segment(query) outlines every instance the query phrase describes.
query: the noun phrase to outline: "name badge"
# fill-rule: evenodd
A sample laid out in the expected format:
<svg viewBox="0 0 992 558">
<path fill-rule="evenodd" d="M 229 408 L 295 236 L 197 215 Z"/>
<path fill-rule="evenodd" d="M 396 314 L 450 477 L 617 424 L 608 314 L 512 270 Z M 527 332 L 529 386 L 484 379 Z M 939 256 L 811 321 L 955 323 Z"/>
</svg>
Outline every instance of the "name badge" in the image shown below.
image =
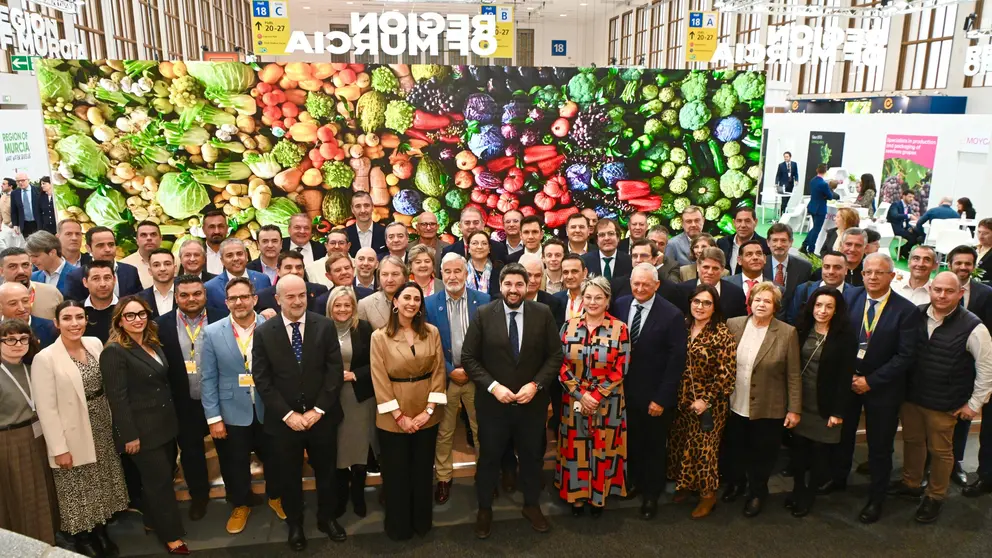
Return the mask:
<svg viewBox="0 0 992 558">
<path fill-rule="evenodd" d="M 239 374 L 239 387 L 255 387 L 255 383 L 253 377 L 253 375 L 249 374 Z"/>
<path fill-rule="evenodd" d="M 185 363 L 186 373 L 189 375 L 193 375 L 197 374 L 197 370 L 195 361 L 191 360 L 187 360 Z"/>
<path fill-rule="evenodd" d="M 42 437 L 43 433 L 42 427 L 39 420 L 37 420 L 32 423 L 32 428 L 33 434 L 36 439 Z"/>
<path fill-rule="evenodd" d="M 861 343 L 860 342 L 859 347 L 857 354 L 857 359 L 862 360 L 864 359 L 866 354 L 867 348 L 867 343 Z"/>
</svg>

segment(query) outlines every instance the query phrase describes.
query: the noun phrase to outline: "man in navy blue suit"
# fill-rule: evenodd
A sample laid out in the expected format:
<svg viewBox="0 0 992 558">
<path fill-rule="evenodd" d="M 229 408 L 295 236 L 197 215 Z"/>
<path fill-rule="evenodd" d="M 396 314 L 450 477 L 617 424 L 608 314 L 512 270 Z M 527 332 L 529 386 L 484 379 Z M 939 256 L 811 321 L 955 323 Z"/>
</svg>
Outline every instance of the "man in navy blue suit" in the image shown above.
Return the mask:
<svg viewBox="0 0 992 558">
<path fill-rule="evenodd" d="M 821 270 L 819 269 L 820 279 L 808 281 L 798 286 L 789 301 L 784 320 L 791 325 L 796 325 L 799 316 L 812 293 L 822 286 L 832 287 L 844 293 L 846 289 L 855 288 L 844 281 L 848 267 L 843 253 L 832 250 L 823 254 Z"/>
<path fill-rule="evenodd" d="M 725 258 L 723 253 L 719 248 L 710 247 L 704 249 L 697 261 L 698 279 L 687 281 L 679 284 L 686 301 L 694 291 L 699 281 L 708 284 L 716 289 L 720 297 L 720 311 L 726 319 L 747 315 L 747 302 L 745 294 L 742 288 L 737 286 L 728 279 L 721 278 L 725 267 Z"/>
<path fill-rule="evenodd" d="M 601 275 L 610 281 L 617 277 L 621 277 L 629 275 L 633 267 L 630 255 L 618 249 L 621 231 L 619 225 L 611 219 L 600 219 L 597 224 L 595 231 L 598 249 L 589 251 L 582 256 L 590 276 Z"/>
<path fill-rule="evenodd" d="M 354 277 L 355 269 L 351 259 L 345 252 L 330 252 L 325 260 L 325 275 L 331 282 L 329 289 L 340 286 L 352 287 L 359 301 L 371 295 L 376 291 L 356 285 Z M 314 305 L 314 311 L 323 315 L 327 315 L 326 308 L 330 290 L 318 296 Z"/>
<path fill-rule="evenodd" d="M 491 301 L 488 294 L 465 287 L 467 272 L 467 261 L 457 254 L 449 254 L 442 259 L 442 279 L 445 286 L 444 290 L 427 297 L 424 303 L 427 321 L 439 329 L 448 378 L 447 393 L 448 403 L 444 407 L 444 415 L 439 426 L 437 446 L 435 452 L 435 470 L 437 481 L 434 498 L 438 504 L 444 504 L 449 500 L 453 474 L 452 453 L 452 441 L 461 409 L 465 408 L 474 440 L 478 440 L 478 431 L 475 407 L 475 386 L 461 365 L 461 345 L 470 322 L 474 318 L 479 307 Z"/>
<path fill-rule="evenodd" d="M 892 260 L 887 254 L 873 253 L 864 262 L 864 288 L 846 288 L 844 294 L 850 309 L 849 314 L 852 325 L 859 334 L 859 345 L 855 376 L 852 382 L 853 395 L 844 414 L 841 441 L 833 450 L 832 460 L 833 478 L 829 485 L 819 487 L 821 492 L 844 489 L 850 472 L 858 426 L 863 407 L 865 415 L 870 477 L 869 500 L 858 518 L 864 524 L 874 523 L 880 518 L 890 479 L 895 436 L 898 427 L 900 407 L 905 397 L 908 371 L 912 365 L 916 350 L 917 332 L 922 315 L 915 305 L 892 290 L 890 286 L 895 274 Z"/>
<path fill-rule="evenodd" d="M 356 219 L 355 223 L 348 225 L 345 229 L 350 245 L 349 253 L 354 259 L 361 248 L 372 248 L 377 254 L 386 251 L 386 241 L 385 228 L 372 220 L 374 207 L 371 196 L 366 192 L 359 191 L 354 193 L 351 202 L 352 213 Z"/>
<path fill-rule="evenodd" d="M 810 182 L 810 199 L 807 205 L 807 211 L 813 220 L 813 224 L 799 251 L 809 254 L 815 252 L 816 242 L 827 214 L 827 200 L 839 199 L 839 194 L 835 193 L 824 177 L 828 167 L 824 164 L 819 164 L 816 169 L 816 175 Z"/>
<path fill-rule="evenodd" d="M 791 160 L 791 153 L 787 151 L 784 154 L 784 161 L 779 164 L 776 175 L 775 182 L 778 192 L 782 194 L 792 194 L 798 175 L 798 168 L 797 163 Z M 790 198 L 786 197 L 782 199 L 781 213 L 784 214 Z"/>
<path fill-rule="evenodd" d="M 757 223 L 755 209 L 746 205 L 737 209 L 734 215 L 735 234 L 722 237 L 717 240 L 717 246 L 724 252 L 727 263 L 726 267 L 732 275 L 741 273 L 741 262 L 739 256 L 740 247 L 745 243 L 754 240 L 759 242 L 763 252 L 767 255 L 770 251 L 766 240 L 755 232 L 755 227 Z M 766 279 L 771 280 L 771 275 Z"/>
<path fill-rule="evenodd" d="M 15 231 L 25 237 L 40 229 L 42 222 L 42 194 L 39 187 L 31 185 L 27 173 L 20 172 L 15 175 L 17 188 L 10 192 L 11 200 L 11 223 Z"/>
<path fill-rule="evenodd" d="M 137 269 L 131 265 L 121 262 L 115 262 L 117 253 L 116 239 L 112 230 L 106 227 L 99 226 L 89 229 L 85 234 L 87 250 L 92 256 L 94 260 L 113 262 L 115 279 L 114 295 L 119 298 L 141 292 L 142 289 Z M 84 268 L 77 268 L 69 273 L 66 283 L 66 298 L 83 301 L 90 295 L 83 284 Z"/>
<path fill-rule="evenodd" d="M 205 283 L 207 299 L 207 306 L 220 312 L 221 317 L 226 316 L 228 312 L 226 304 L 226 285 L 230 278 L 241 276 L 247 276 L 255 288 L 259 292 L 271 286 L 271 282 L 265 274 L 247 269 L 248 258 L 246 248 L 241 240 L 234 238 L 228 238 L 220 244 L 220 254 L 224 269 L 222 273 Z"/>
<path fill-rule="evenodd" d="M 467 240 L 471 234 L 477 231 L 483 230 L 485 223 L 485 217 L 480 209 L 473 207 L 467 207 L 461 211 L 459 225 L 462 238 L 444 249 L 442 256 L 452 252 L 456 253 L 464 257 L 468 257 L 468 252 L 466 248 Z M 506 263 L 508 260 L 508 255 L 505 243 L 493 241 L 490 237 L 490 259 L 494 262 L 501 262 Z"/>
<path fill-rule="evenodd" d="M 900 249 L 900 257 L 906 257 L 913 245 L 918 242 L 918 236 L 917 229 L 909 224 L 910 220 L 913 216 L 911 210 L 911 206 L 915 199 L 915 194 L 907 188 L 903 188 L 901 199 L 891 204 L 886 217 L 888 222 L 892 225 L 893 231 L 895 235 L 903 238 L 907 241 Z"/>
<path fill-rule="evenodd" d="M 43 348 L 48 347 L 58 337 L 58 333 L 52 321 L 31 315 L 31 298 L 28 289 L 23 285 L 17 282 L 8 282 L 0 285 L 0 308 L 4 320 L 19 319 L 28 323 Z"/>
<path fill-rule="evenodd" d="M 676 306 L 656 294 L 659 284 L 657 270 L 651 263 L 640 263 L 632 271 L 630 277 L 631 295 L 621 297 L 615 300 L 610 310 L 610 314 L 624 321 L 628 327 L 630 346 L 628 370 L 624 378 L 629 439 L 628 448 L 631 482 L 642 494 L 641 518 L 647 520 L 655 518 L 659 498 L 664 489 L 665 481 L 666 446 L 669 428 L 676 413 L 677 391 L 685 367 L 687 340 L 683 314 Z"/>
<path fill-rule="evenodd" d="M 305 280 L 307 292 L 308 310 L 326 315 L 326 295 L 324 299 L 325 307 L 321 308 L 317 305 L 318 297 L 324 296 L 328 291 L 327 287 L 317 283 L 306 281 L 304 275 L 304 256 L 295 250 L 281 252 L 277 260 L 277 270 L 280 278 L 290 274 L 295 275 Z M 280 307 L 276 299 L 276 290 L 274 286 L 270 286 L 257 294 L 257 300 L 254 311 L 261 313 L 266 310 L 271 309 L 277 315 L 280 311 Z"/>
</svg>

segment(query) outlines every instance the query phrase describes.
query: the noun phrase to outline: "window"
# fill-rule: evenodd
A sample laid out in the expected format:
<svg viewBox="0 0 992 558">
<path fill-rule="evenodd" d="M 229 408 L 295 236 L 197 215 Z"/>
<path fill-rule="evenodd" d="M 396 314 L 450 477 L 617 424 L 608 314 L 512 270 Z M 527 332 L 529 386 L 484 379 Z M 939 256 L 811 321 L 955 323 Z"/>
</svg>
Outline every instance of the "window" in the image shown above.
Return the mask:
<svg viewBox="0 0 992 558">
<path fill-rule="evenodd" d="M 535 33 L 533 29 L 518 29 L 516 39 L 516 57 L 518 66 L 534 66 L 534 41 Z"/>
<path fill-rule="evenodd" d="M 619 65 L 630 65 L 633 57 L 633 44 L 632 46 L 633 31 L 632 27 L 633 23 L 632 19 L 633 11 L 628 11 L 621 16 L 621 41 Z"/>
<path fill-rule="evenodd" d="M 619 17 L 615 17 L 610 19 L 608 42 L 608 63 L 614 66 L 619 58 Z"/>
<path fill-rule="evenodd" d="M 161 60 L 163 55 L 163 44 L 160 25 L 159 0 L 138 0 L 141 17 L 144 41 L 144 57 L 148 59 Z"/>
<path fill-rule="evenodd" d="M 718 44 L 729 44 L 733 19 L 728 14 L 723 14 L 720 18 L 718 34 Z M 716 69 L 727 69 L 730 64 L 721 60 L 721 63 L 711 63 L 709 68 Z M 731 49 L 731 59 L 733 56 L 733 49 Z"/>
<path fill-rule="evenodd" d="M 831 92 L 835 64 L 831 62 L 822 62 L 812 56 L 807 64 L 799 65 L 799 94 L 811 94 Z M 807 18 L 805 24 L 815 29 L 824 27 L 839 26 L 839 18 L 836 16 Z M 840 6 L 840 0 L 805 0 L 807 5 L 821 5 L 835 7 Z"/>
<path fill-rule="evenodd" d="M 133 3 L 129 0 L 111 0 L 111 11 L 113 15 L 114 42 L 116 51 L 116 57 L 119 59 L 135 59 L 139 58 L 135 28 L 135 20 L 133 10 Z"/>
<path fill-rule="evenodd" d="M 651 11 L 649 7 L 643 6 L 636 9 L 635 21 L 636 25 L 634 55 L 631 65 L 642 65 L 646 63 L 649 52 L 651 25 L 650 17 Z"/>
<path fill-rule="evenodd" d="M 793 65 L 787 61 L 782 63 L 767 64 L 765 68 L 767 73 L 766 78 L 772 81 L 791 82 Z M 770 15 L 768 19 L 768 29 L 769 33 L 788 32 L 792 26 L 796 24 L 796 17 L 792 14 L 784 14 L 780 15 Z M 794 5 L 798 4 L 800 0 L 785 0 L 784 3 Z M 856 20 L 851 19 L 852 22 Z"/>
<path fill-rule="evenodd" d="M 98 59 L 105 58 L 107 54 L 106 35 L 104 29 L 105 25 L 103 19 L 102 0 L 92 0 L 77 8 L 77 13 L 75 25 L 82 43 L 86 48 L 88 59 Z"/>
<path fill-rule="evenodd" d="M 665 45 L 664 40 L 665 16 L 666 12 L 660 0 L 655 0 L 651 6 L 650 13 L 651 30 L 648 63 L 649 67 L 656 68 L 664 67 L 663 56 Z"/>
<path fill-rule="evenodd" d="M 740 44 L 740 43 L 747 44 L 757 42 L 759 38 L 761 17 L 756 13 L 752 12 L 750 13 L 737 15 L 736 22 L 736 32 L 735 43 Z M 757 65 L 744 63 L 742 64 L 735 64 L 734 68 L 741 70 L 755 70 L 759 69 Z"/>
<path fill-rule="evenodd" d="M 949 5 L 910 14 L 905 17 L 897 78 L 897 90 L 946 88 L 947 84 L 957 7 L 956 5 Z"/>
<path fill-rule="evenodd" d="M 167 55 L 168 59 L 175 60 L 183 58 L 182 33 L 180 21 L 181 16 L 180 11 L 179 0 L 163 0 L 163 7 L 165 19 L 165 33 L 169 47 Z"/>
<path fill-rule="evenodd" d="M 350 53 L 345 53 L 343 54 L 335 54 L 330 56 L 330 61 L 337 63 L 350 63 Z M 329 32 L 339 31 L 347 35 L 350 33 L 350 28 L 348 24 L 329 24 Z M 372 61 L 371 57 L 366 54 L 362 55 L 356 55 L 356 63 L 371 63 Z M 333 42 L 337 44 L 338 40 Z"/>
<path fill-rule="evenodd" d="M 197 8 L 196 4 L 183 0 L 180 5 L 183 9 L 183 13 L 182 17 L 184 24 L 186 44 L 186 58 L 195 60 L 199 58 L 201 40 L 200 35 L 200 30 L 198 25 Z M 247 50 L 251 51 L 254 49 L 250 48 Z"/>
<path fill-rule="evenodd" d="M 964 84 L 965 87 L 987 87 L 992 86 L 992 74 L 980 73 L 972 77 L 965 77 Z M 987 27 L 988 24 L 983 25 L 984 7 L 984 0 L 977 0 L 974 12 L 976 17 L 973 29 Z M 983 38 L 969 41 L 969 46 L 984 45 L 989 44 L 989 37 L 983 37 Z"/>
<path fill-rule="evenodd" d="M 216 33 L 219 33 L 219 29 L 215 32 L 215 19 L 216 12 L 212 4 L 211 0 L 198 0 L 199 4 L 199 8 L 200 32 L 201 36 L 200 45 L 200 51 L 204 46 L 209 50 L 219 50 L 221 45 L 218 37 L 215 42 Z"/>
<path fill-rule="evenodd" d="M 668 23 L 667 26 L 667 34 L 666 63 L 664 67 L 668 69 L 681 69 L 686 67 L 684 46 L 683 41 L 683 35 L 685 34 L 686 0 L 670 0 L 667 6 Z"/>
<path fill-rule="evenodd" d="M 239 46 L 246 52 L 251 50 L 252 43 L 250 25 L 250 2 L 247 0 L 235 0 L 235 24 L 236 36 L 234 42 L 234 46 Z"/>
<path fill-rule="evenodd" d="M 843 66 L 843 73 L 842 92 L 870 92 L 881 91 L 883 87 L 884 63 L 884 58 L 880 66 L 869 67 L 863 64 L 857 65 L 850 61 L 844 61 Z M 849 28 L 859 28 L 866 31 L 879 29 L 887 37 L 890 31 L 891 18 L 875 18 L 855 19 L 851 18 L 848 24 Z M 881 6 L 881 0 L 852 0 L 852 7 L 860 7 Z"/>
</svg>

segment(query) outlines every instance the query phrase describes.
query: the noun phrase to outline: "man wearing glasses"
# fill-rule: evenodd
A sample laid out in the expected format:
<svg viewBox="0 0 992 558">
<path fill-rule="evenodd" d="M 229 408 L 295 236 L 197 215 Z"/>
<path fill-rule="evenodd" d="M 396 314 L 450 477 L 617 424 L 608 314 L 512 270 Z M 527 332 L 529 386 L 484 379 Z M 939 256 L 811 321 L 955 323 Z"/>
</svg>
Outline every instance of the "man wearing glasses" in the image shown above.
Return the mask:
<svg viewBox="0 0 992 558">
<path fill-rule="evenodd" d="M 339 229 L 328 233 L 325 242 L 325 246 L 327 255 L 314 261 L 312 264 L 306 266 L 306 276 L 307 280 L 323 285 L 329 289 L 333 287 L 332 282 L 326 277 L 326 265 L 327 261 L 332 254 L 338 253 L 342 253 L 350 256 L 350 244 L 347 236 L 344 231 Z"/>
<path fill-rule="evenodd" d="M 435 275 L 441 278 L 441 255 L 450 244 L 442 240 L 438 234 L 438 221 L 436 215 L 432 212 L 426 211 L 417 217 L 415 227 L 419 236 L 417 244 L 424 245 L 433 248 L 438 256 L 434 258 L 435 260 Z"/>
<path fill-rule="evenodd" d="M 618 250 L 620 238 L 620 226 L 611 219 L 600 219 L 595 227 L 598 250 L 590 252 L 582 256 L 590 276 L 601 275 L 611 282 L 614 277 L 629 276 L 632 270 L 632 260 L 628 254 Z"/>
<path fill-rule="evenodd" d="M 41 217 L 42 196 L 39 188 L 31 185 L 27 173 L 22 172 L 15 174 L 17 189 L 13 191 L 11 197 L 11 220 L 15 232 L 25 237 L 38 230 Z"/>
</svg>

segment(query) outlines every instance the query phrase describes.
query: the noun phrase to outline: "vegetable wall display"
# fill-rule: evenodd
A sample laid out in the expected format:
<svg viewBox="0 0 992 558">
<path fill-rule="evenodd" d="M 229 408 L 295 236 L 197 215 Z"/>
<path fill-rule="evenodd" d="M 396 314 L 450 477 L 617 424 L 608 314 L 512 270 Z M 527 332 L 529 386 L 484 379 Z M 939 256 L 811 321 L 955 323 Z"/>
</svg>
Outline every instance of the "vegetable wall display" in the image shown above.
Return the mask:
<svg viewBox="0 0 992 558">
<path fill-rule="evenodd" d="M 237 236 L 250 242 L 261 225 L 274 224 L 286 228 L 289 215 L 305 210 L 314 220 L 317 238 L 351 221 L 350 195 L 359 190 L 370 192 L 379 222 L 398 220 L 412 227 L 415 216 L 426 209 L 436 214 L 442 235 L 457 236 L 460 211 L 471 204 L 484 210 L 487 225 L 496 237 L 502 236 L 502 214 L 512 209 L 541 217 L 548 233 L 561 233 L 569 215 L 591 207 L 602 217 L 620 218 L 637 209 L 678 231 L 680 210 L 690 204 L 703 205 L 711 232 L 733 232 L 729 211 L 742 204 L 752 205 L 760 179 L 764 73 L 723 71 L 673 71 L 610 67 L 598 69 L 313 63 L 268 64 L 261 67 L 232 62 L 76 61 L 44 60 L 38 70 L 52 170 L 60 214 L 115 228 L 123 252 L 133 250 L 133 223 L 146 218 L 165 225 L 163 232 L 174 237 L 199 232 L 199 215 L 214 206 L 223 210 Z"/>
</svg>

